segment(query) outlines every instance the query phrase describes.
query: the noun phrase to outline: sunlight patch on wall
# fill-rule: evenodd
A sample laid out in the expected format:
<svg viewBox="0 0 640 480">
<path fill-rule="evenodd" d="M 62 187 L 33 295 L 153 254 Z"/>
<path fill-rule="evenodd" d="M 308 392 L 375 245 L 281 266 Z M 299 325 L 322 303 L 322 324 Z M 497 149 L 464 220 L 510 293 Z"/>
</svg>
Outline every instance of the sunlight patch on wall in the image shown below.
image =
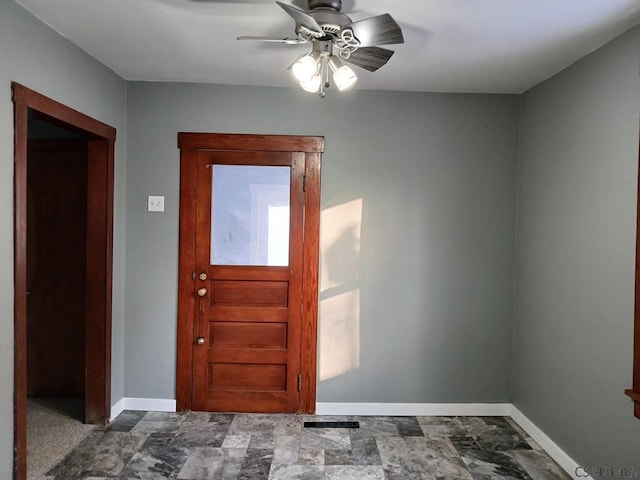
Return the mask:
<svg viewBox="0 0 640 480">
<path fill-rule="evenodd" d="M 362 198 L 323 210 L 321 214 L 321 239 L 319 345 L 319 373 L 320 381 L 327 380 L 344 374 L 359 367 L 360 355 L 360 244 L 362 225 Z"/>
</svg>

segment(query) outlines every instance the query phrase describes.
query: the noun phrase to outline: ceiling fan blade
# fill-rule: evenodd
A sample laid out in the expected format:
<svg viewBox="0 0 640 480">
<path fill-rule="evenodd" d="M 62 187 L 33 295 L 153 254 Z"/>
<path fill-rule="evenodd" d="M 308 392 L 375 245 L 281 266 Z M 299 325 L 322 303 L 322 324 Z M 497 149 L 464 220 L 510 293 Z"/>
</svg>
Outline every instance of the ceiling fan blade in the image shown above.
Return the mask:
<svg viewBox="0 0 640 480">
<path fill-rule="evenodd" d="M 236 40 L 245 40 L 265 42 L 278 43 L 291 45 L 304 44 L 309 42 L 302 40 L 298 39 L 286 38 L 280 39 L 267 37 L 255 36 L 238 36 Z"/>
<path fill-rule="evenodd" d="M 371 72 L 374 72 L 386 64 L 394 53 L 394 51 L 378 47 L 361 47 L 351 54 L 349 58 L 342 60 L 353 64 Z"/>
<path fill-rule="evenodd" d="M 361 46 L 365 47 L 370 46 L 392 44 L 399 44 L 404 43 L 404 40 L 401 28 L 389 14 L 384 14 L 355 22 L 344 28 L 351 28 L 355 36 L 360 42 Z"/>
<path fill-rule="evenodd" d="M 324 33 L 321 27 L 313 17 L 307 13 L 291 5 L 286 4 L 279 1 L 276 1 L 277 4 L 294 19 L 296 23 L 303 26 L 312 31 L 324 36 Z"/>
</svg>

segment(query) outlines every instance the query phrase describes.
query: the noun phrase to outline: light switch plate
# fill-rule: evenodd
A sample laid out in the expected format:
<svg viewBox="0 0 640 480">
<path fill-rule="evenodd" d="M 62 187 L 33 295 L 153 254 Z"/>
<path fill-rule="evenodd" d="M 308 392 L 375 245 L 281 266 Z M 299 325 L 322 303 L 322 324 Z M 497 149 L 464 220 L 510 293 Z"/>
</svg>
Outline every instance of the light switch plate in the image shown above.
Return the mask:
<svg viewBox="0 0 640 480">
<path fill-rule="evenodd" d="M 164 212 L 164 196 L 148 196 L 148 211 L 151 212 Z"/>
</svg>

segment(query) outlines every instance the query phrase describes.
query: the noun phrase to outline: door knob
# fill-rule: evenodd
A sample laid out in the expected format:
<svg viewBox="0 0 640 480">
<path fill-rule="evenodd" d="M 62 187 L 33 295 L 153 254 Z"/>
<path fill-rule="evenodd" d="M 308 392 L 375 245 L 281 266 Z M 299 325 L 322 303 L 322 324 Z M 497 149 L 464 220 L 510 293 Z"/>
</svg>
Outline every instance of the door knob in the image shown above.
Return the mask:
<svg viewBox="0 0 640 480">
<path fill-rule="evenodd" d="M 197 295 L 201 297 L 204 297 L 207 293 L 207 289 L 203 287 L 204 288 L 200 288 L 197 292 Z"/>
<path fill-rule="evenodd" d="M 203 345 L 205 342 L 205 340 L 203 336 L 199 336 L 201 337 L 198 337 L 197 342 L 198 345 Z"/>
</svg>

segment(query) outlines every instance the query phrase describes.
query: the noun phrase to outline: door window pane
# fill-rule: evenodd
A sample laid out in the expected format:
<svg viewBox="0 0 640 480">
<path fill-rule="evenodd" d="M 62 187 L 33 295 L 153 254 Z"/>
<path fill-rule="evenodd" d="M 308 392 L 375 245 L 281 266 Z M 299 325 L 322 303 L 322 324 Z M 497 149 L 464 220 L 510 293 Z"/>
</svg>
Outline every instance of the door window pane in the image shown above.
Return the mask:
<svg viewBox="0 0 640 480">
<path fill-rule="evenodd" d="M 212 165 L 212 200 L 211 265 L 285 266 L 289 265 L 290 191 L 291 167 L 220 165 Z"/>
</svg>

